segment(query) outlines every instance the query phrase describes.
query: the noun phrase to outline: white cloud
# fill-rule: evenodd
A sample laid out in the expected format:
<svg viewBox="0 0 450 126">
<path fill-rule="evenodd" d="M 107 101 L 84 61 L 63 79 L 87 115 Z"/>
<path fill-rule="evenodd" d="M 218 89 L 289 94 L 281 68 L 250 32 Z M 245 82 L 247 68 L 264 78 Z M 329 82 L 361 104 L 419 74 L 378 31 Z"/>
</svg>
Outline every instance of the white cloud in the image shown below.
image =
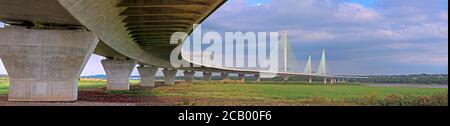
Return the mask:
<svg viewBox="0 0 450 126">
<path fill-rule="evenodd" d="M 435 54 L 423 53 L 419 52 L 417 53 L 413 53 L 410 52 L 406 53 L 399 54 L 393 59 L 396 61 L 400 63 L 407 64 L 415 64 L 424 65 L 443 66 L 448 66 L 448 56 L 444 55 Z"/>
<path fill-rule="evenodd" d="M 339 4 L 338 10 L 333 15 L 337 18 L 341 20 L 350 21 L 350 22 L 355 21 L 374 21 L 380 19 L 381 17 L 375 10 L 371 9 L 359 4 L 355 3 L 341 3 L 343 4 Z"/>
<path fill-rule="evenodd" d="M 290 36 L 294 37 L 294 39 L 299 40 L 303 42 L 313 42 L 329 40 L 334 39 L 336 36 L 333 34 L 329 32 L 323 31 L 314 31 L 296 30 L 293 30 L 289 31 Z"/>
<path fill-rule="evenodd" d="M 394 29 L 394 28 L 387 30 L 379 30 L 379 32 L 395 40 L 403 40 L 407 39 L 409 40 L 413 39 L 432 38 L 448 39 L 448 25 L 446 24 L 436 24 L 432 23 L 430 24 L 426 24 L 414 25 L 404 26 L 400 28 Z"/>
</svg>

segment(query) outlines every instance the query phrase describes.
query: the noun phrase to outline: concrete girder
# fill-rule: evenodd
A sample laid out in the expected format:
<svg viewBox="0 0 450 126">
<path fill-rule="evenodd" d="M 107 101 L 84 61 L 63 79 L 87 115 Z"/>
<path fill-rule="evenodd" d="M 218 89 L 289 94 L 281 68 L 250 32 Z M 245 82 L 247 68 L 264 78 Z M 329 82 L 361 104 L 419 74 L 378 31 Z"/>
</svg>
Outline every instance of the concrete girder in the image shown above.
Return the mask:
<svg viewBox="0 0 450 126">
<path fill-rule="evenodd" d="M 86 27 L 90 30 L 97 34 L 100 39 L 102 40 L 110 47 L 122 54 L 137 61 L 152 65 L 169 68 L 172 68 L 169 61 L 155 56 L 142 49 L 141 47 L 134 42 L 129 34 L 129 32 L 122 21 L 126 18 L 118 15 L 123 12 L 125 8 L 119 8 L 115 6 L 122 0 L 58 0 L 60 4 L 64 7 L 79 21 Z"/>
<path fill-rule="evenodd" d="M 194 25 L 189 23 L 184 22 L 178 23 L 180 22 L 133 22 L 131 23 L 126 23 L 125 27 L 136 27 L 153 26 L 187 26 L 191 27 Z M 165 16 L 163 15 L 155 15 L 158 16 Z M 185 30 L 188 31 L 188 30 L 189 29 Z"/>
<path fill-rule="evenodd" d="M 206 7 L 210 7 L 211 2 L 207 0 L 199 1 L 200 0 L 194 1 L 177 1 L 171 2 L 163 0 L 125 0 L 116 5 L 119 7 L 186 7 L 186 6 L 190 7 L 195 6 Z"/>
<path fill-rule="evenodd" d="M 145 30 L 160 29 L 179 29 L 177 30 L 182 29 L 186 29 L 190 26 L 172 26 L 168 25 L 166 26 L 151 26 L 135 27 L 130 27 L 126 30 L 133 31 L 140 31 Z"/>
<path fill-rule="evenodd" d="M 157 20 L 153 19 L 155 20 L 135 20 L 127 21 L 127 23 L 159 23 L 164 22 L 164 23 L 168 22 L 183 23 L 190 23 L 194 24 L 196 22 L 193 20 L 184 19 L 174 20 L 175 19 L 169 20 Z M 184 30 L 186 30 L 185 28 Z"/>
<path fill-rule="evenodd" d="M 167 8 L 167 7 L 160 9 L 162 8 L 149 8 L 141 7 L 139 8 L 128 8 L 119 15 L 122 16 L 144 16 L 163 15 L 170 15 L 177 14 L 186 15 L 184 14 L 192 15 L 196 15 L 200 16 L 203 15 L 202 12 L 207 10 L 191 10 L 191 8 Z"/>
<path fill-rule="evenodd" d="M 95 49 L 94 53 L 98 55 L 108 57 L 106 58 L 120 57 L 121 59 L 125 59 L 128 57 L 116 51 L 104 43 L 105 42 L 100 41 L 97 45 L 96 49 Z"/>
<path fill-rule="evenodd" d="M 71 15 L 68 11 L 63 8 L 65 7 L 60 6 L 57 0 L 2 0 L 0 3 L 0 20 L 10 24 L 21 23 L 24 21 L 30 21 L 44 23 L 50 23 L 70 25 L 76 25 L 80 26 L 83 25 Z"/>
<path fill-rule="evenodd" d="M 134 38 L 134 40 L 139 41 L 143 41 L 155 39 L 160 39 L 169 40 L 171 39 L 167 37 L 170 37 L 166 35 L 162 36 L 158 36 L 157 35 L 153 36 L 146 36 L 138 37 Z M 176 37 L 178 37 L 177 35 Z M 180 35 L 179 37 L 181 37 Z"/>
<path fill-rule="evenodd" d="M 130 33 L 138 45 L 150 53 L 154 53 L 155 48 L 159 48 L 163 46 L 171 47 L 170 51 L 177 46 L 170 46 L 170 39 L 175 32 L 180 32 L 191 33 L 193 28 L 193 24 L 200 23 L 226 0 L 206 0 L 186 1 L 182 1 L 144 0 L 123 0 L 116 6 L 126 8 L 120 15 L 125 16 L 126 27 L 131 31 Z M 147 38 L 156 36 L 164 38 L 149 40 Z M 158 55 L 162 58 L 168 60 L 168 55 Z M 182 44 L 183 42 L 178 43 Z M 161 28 L 154 28 L 159 27 Z"/>
<path fill-rule="evenodd" d="M 195 18 L 194 18 L 187 16 L 167 16 L 163 17 L 159 16 L 129 16 L 124 20 L 122 21 L 127 23 L 134 22 L 149 22 L 160 21 L 164 21 L 181 20 L 187 20 L 193 22 L 195 22 Z"/>
<path fill-rule="evenodd" d="M 132 32 L 144 32 L 148 31 L 146 32 L 151 31 L 182 31 L 186 29 L 184 28 L 152 28 L 148 29 L 130 29 L 132 30 L 128 29 Z"/>
<path fill-rule="evenodd" d="M 181 30 L 164 30 L 154 29 L 152 30 L 136 31 L 131 31 L 130 34 L 139 35 L 154 35 L 165 34 L 172 35 L 173 33 L 180 32 L 184 32 Z M 168 38 L 169 40 L 171 39 L 169 38 Z"/>
</svg>

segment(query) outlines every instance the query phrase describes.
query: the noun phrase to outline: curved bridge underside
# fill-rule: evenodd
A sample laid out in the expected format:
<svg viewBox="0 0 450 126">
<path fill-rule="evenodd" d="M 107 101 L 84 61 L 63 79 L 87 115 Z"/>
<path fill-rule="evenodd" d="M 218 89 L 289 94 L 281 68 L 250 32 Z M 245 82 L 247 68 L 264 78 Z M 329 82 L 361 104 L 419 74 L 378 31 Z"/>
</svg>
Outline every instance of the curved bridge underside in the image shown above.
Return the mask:
<svg viewBox="0 0 450 126">
<path fill-rule="evenodd" d="M 110 58 L 129 59 L 133 59 L 142 64 L 151 65 L 167 68 L 173 68 L 170 64 L 170 53 L 179 45 L 170 45 L 170 39 L 173 32 L 182 32 L 191 33 L 194 24 L 200 23 L 204 20 L 227 0 L 41 0 L 37 1 L 33 0 L 10 0 L 8 1 L 0 1 L 0 20 L 9 24 L 21 24 L 25 21 L 34 22 L 38 22 L 44 25 L 51 25 L 64 27 L 71 26 L 83 27 L 95 33 L 101 40 L 94 53 Z"/>
<path fill-rule="evenodd" d="M 141 63 L 167 68 L 173 68 L 170 64 L 170 54 L 174 48 L 179 45 L 170 45 L 170 37 L 175 32 L 183 32 L 190 33 L 193 28 L 193 24 L 200 23 L 205 19 L 216 9 L 226 1 L 222 0 L 134 0 L 59 0 L 59 3 L 84 26 L 95 33 L 107 45 L 118 52 L 129 58 L 133 59 Z M 106 54 L 100 54 L 107 57 L 113 57 L 116 55 L 110 55 Z"/>
</svg>

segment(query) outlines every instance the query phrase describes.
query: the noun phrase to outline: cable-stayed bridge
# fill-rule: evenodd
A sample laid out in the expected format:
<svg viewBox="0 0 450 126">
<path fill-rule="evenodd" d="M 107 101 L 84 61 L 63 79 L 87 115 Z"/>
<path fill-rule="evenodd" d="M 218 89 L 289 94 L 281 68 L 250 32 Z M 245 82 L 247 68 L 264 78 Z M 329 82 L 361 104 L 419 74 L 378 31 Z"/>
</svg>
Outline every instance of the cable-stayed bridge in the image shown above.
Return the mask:
<svg viewBox="0 0 450 126">
<path fill-rule="evenodd" d="M 328 63 L 325 50 L 323 50 L 320 62 L 317 69 L 314 69 L 313 66 L 312 56 L 310 54 L 305 66 L 302 65 L 302 61 L 297 58 L 292 47 L 289 42 L 288 36 L 288 32 L 285 31 L 280 40 L 277 47 L 278 47 L 278 70 L 257 70 L 249 68 L 225 67 L 216 67 L 207 63 L 197 62 L 188 58 L 185 60 L 198 66 L 203 66 L 204 71 L 211 71 L 218 72 L 222 73 L 222 76 L 226 76 L 230 73 L 235 73 L 242 74 L 240 79 L 244 79 L 242 76 L 246 74 L 255 74 L 255 77 L 259 77 L 261 73 L 262 74 L 276 75 L 278 77 L 283 77 L 284 81 L 288 81 L 290 77 L 295 76 L 299 76 L 308 77 L 310 83 L 313 83 L 313 78 L 323 78 L 323 83 L 339 83 L 343 82 L 347 79 L 365 78 L 366 77 L 348 76 L 331 75 L 328 70 Z M 182 69 L 194 71 L 203 71 L 193 68 L 180 68 Z M 185 57 L 189 57 L 189 51 L 187 51 Z M 197 55 L 203 55 L 200 51 Z M 211 68 L 215 69 L 217 70 L 211 70 Z"/>
</svg>

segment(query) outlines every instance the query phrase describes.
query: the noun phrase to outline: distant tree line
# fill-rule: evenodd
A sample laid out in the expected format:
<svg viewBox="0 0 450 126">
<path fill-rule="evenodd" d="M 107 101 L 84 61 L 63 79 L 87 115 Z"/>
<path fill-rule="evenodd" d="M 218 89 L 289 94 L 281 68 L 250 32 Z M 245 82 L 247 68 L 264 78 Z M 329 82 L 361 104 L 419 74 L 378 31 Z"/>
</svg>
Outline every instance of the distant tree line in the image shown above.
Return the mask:
<svg viewBox="0 0 450 126">
<path fill-rule="evenodd" d="M 448 74 L 413 74 L 411 75 L 373 75 L 368 77 L 370 78 L 366 79 L 352 79 L 348 81 L 352 82 L 371 83 L 399 83 L 418 84 L 448 84 Z"/>
<path fill-rule="evenodd" d="M 351 79 L 345 80 L 349 82 L 362 83 L 396 83 L 403 84 L 401 83 L 410 84 L 448 84 L 448 74 L 412 74 L 410 75 L 374 75 L 368 76 L 368 79 Z M 289 78 L 289 81 L 306 81 L 309 79 L 306 77 L 298 77 L 294 76 Z M 97 75 L 93 76 L 84 76 L 81 78 L 93 78 L 106 79 L 106 75 Z M 270 79 L 264 78 L 262 78 L 262 81 L 282 81 L 282 78 L 278 77 Z M 319 82 L 323 81 L 323 78 L 318 77 L 314 77 L 313 80 Z M 250 81 L 254 81 L 254 77 L 250 76 L 246 76 L 246 80 Z M 215 80 L 221 80 L 221 76 L 214 76 L 210 79 Z M 158 80 L 162 80 L 165 78 L 162 76 L 161 76 L 154 77 Z M 181 76 L 177 76 L 176 79 L 178 80 L 182 80 L 185 78 Z M 198 76 L 194 78 L 197 80 L 201 80 L 204 78 L 200 76 Z M 238 79 L 238 77 L 234 76 L 230 76 L 230 79 Z M 0 78 L 5 78 L 8 76 L 6 75 L 0 75 Z M 132 76 L 135 78 L 139 78 L 139 76 Z"/>
</svg>

